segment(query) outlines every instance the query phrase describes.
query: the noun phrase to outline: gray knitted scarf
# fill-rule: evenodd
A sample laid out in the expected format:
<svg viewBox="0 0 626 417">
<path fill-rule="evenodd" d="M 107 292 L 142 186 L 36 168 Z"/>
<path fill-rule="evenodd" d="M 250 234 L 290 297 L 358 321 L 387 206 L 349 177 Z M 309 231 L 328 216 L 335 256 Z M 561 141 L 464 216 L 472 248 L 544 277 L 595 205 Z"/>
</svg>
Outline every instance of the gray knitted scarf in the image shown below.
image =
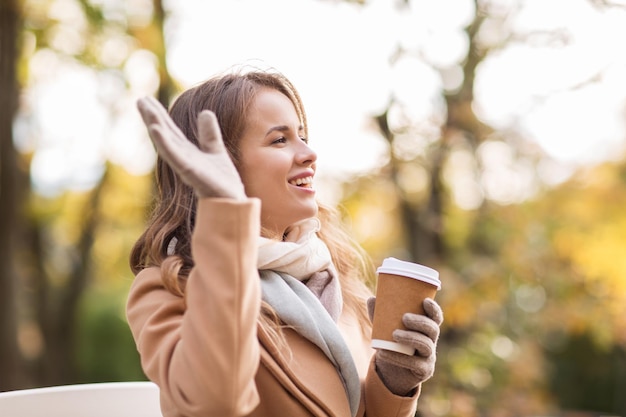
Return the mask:
<svg viewBox="0 0 626 417">
<path fill-rule="evenodd" d="M 319 219 L 311 218 L 298 223 L 291 227 L 283 241 L 260 238 L 258 263 L 261 279 L 262 299 L 273 307 L 280 318 L 304 337 L 320 348 L 334 365 L 342 379 L 349 401 L 352 416 L 355 416 L 359 405 L 361 392 L 360 380 L 350 351 L 342 336 L 336 323 L 340 315 L 343 304 L 339 279 L 327 247 L 317 236 L 320 226 Z"/>
<path fill-rule="evenodd" d="M 319 347 L 335 366 L 342 380 L 350 403 L 351 415 L 355 416 L 359 405 L 361 392 L 360 380 L 351 354 L 336 324 L 315 295 L 307 286 L 300 281 L 284 273 L 279 273 L 269 270 L 264 270 L 259 272 L 261 274 L 262 299 L 272 306 L 278 315 L 287 325 L 291 326 L 301 335 Z"/>
</svg>

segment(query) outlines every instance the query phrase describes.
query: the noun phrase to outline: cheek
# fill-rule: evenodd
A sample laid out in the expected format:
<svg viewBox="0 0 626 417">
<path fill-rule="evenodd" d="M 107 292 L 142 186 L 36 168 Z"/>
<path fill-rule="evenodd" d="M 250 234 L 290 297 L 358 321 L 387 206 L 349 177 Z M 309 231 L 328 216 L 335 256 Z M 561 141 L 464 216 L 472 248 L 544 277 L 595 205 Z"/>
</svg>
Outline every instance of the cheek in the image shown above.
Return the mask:
<svg viewBox="0 0 626 417">
<path fill-rule="evenodd" d="M 291 161 L 279 152 L 270 153 L 260 153 L 248 154 L 246 158 L 242 160 L 238 168 L 240 175 L 248 196 L 261 198 L 274 196 L 279 199 L 281 193 L 285 192 L 287 183 L 287 178 L 291 165 Z"/>
<path fill-rule="evenodd" d="M 262 171 L 258 169 L 258 164 L 248 159 L 246 159 L 241 161 L 237 168 L 239 174 L 247 193 L 251 197 L 256 196 L 251 193 L 258 188 L 258 183 L 261 179 Z"/>
<path fill-rule="evenodd" d="M 256 197 L 262 200 L 266 199 L 276 192 L 276 183 L 271 181 L 273 177 L 271 172 L 261 169 L 258 170 L 246 171 L 241 177 L 246 193 L 250 197 Z"/>
<path fill-rule="evenodd" d="M 244 174 L 241 178 L 247 195 L 250 197 L 259 197 L 257 189 L 259 189 L 258 181 L 255 181 L 255 177 L 253 176 L 248 175 Z"/>
</svg>

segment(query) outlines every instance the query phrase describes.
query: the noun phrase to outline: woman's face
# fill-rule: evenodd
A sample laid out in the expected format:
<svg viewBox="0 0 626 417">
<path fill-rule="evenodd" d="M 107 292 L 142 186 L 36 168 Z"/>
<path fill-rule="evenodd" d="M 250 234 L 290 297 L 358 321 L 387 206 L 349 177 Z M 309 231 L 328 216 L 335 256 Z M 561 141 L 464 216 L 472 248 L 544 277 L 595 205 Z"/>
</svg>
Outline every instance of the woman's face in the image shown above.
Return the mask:
<svg viewBox="0 0 626 417">
<path fill-rule="evenodd" d="M 317 155 L 308 145 L 304 133 L 304 128 L 291 101 L 283 94 L 274 89 L 262 88 L 258 93 L 250 109 L 247 119 L 247 125 L 239 144 L 240 156 L 238 167 L 247 195 L 259 198 L 262 204 L 261 219 L 263 227 L 281 236 L 289 226 L 296 222 L 317 215 L 317 208 L 313 178 L 315 172 Z"/>
</svg>

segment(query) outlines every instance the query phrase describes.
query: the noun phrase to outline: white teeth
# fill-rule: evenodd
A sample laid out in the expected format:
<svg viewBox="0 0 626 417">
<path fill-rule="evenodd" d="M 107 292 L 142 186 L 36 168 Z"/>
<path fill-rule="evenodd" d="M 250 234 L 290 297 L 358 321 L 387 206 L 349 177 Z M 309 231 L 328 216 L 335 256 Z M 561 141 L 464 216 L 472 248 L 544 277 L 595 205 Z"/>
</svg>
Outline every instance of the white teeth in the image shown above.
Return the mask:
<svg viewBox="0 0 626 417">
<path fill-rule="evenodd" d="M 300 178 L 289 181 L 290 184 L 294 185 L 299 186 L 307 184 L 311 184 L 313 181 L 313 177 L 309 176 L 310 177 Z"/>
</svg>

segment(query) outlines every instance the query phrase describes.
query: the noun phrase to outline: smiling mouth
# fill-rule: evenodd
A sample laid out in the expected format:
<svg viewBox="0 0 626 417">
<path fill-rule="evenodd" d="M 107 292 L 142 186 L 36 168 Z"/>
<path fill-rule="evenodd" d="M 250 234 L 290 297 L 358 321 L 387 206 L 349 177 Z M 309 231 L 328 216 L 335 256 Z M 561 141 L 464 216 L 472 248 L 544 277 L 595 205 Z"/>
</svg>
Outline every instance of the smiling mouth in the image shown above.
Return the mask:
<svg viewBox="0 0 626 417">
<path fill-rule="evenodd" d="M 300 178 L 292 180 L 289 181 L 289 184 L 294 185 L 299 187 L 310 188 L 311 188 L 313 181 L 313 177 L 311 176 L 307 176 L 309 177 Z"/>
</svg>

